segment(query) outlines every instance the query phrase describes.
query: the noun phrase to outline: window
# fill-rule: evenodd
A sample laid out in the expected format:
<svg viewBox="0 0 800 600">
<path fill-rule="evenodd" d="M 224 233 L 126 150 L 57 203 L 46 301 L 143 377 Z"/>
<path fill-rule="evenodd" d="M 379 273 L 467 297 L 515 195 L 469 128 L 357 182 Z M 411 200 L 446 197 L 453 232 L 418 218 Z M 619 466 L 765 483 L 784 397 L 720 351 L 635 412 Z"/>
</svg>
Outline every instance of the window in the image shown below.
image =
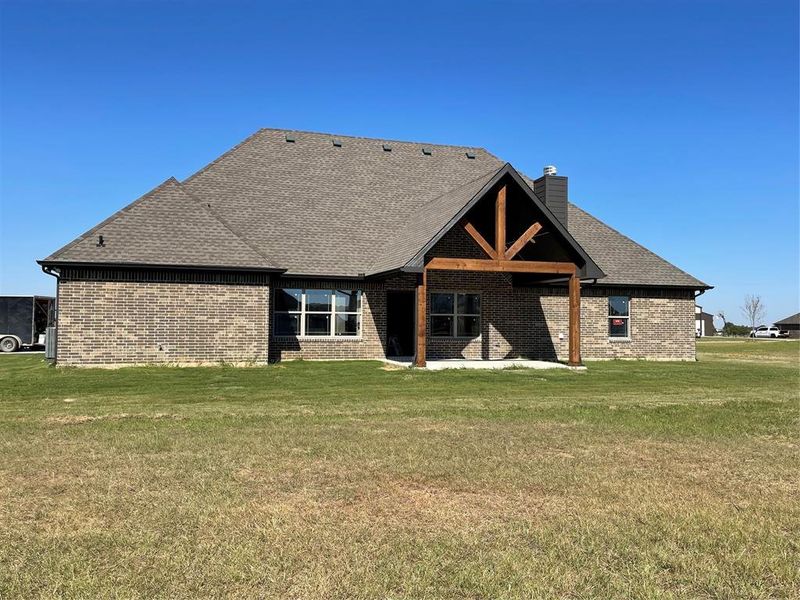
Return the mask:
<svg viewBox="0 0 800 600">
<path fill-rule="evenodd" d="M 274 336 L 356 336 L 360 335 L 361 311 L 361 290 L 288 289 L 277 289 L 275 293 L 274 324 Z"/>
<path fill-rule="evenodd" d="M 468 337 L 473 338 L 480 335 L 480 295 L 472 293 L 431 293 L 431 336 L 436 337 Z"/>
<path fill-rule="evenodd" d="M 299 335 L 300 331 L 302 299 L 302 290 L 296 289 L 280 289 L 276 290 L 275 301 L 275 310 L 274 331 L 276 336 L 282 336 Z"/>
<path fill-rule="evenodd" d="M 630 298 L 627 296 L 609 296 L 608 318 L 609 328 L 609 337 L 616 338 L 626 338 L 630 337 L 630 330 L 629 326 L 630 314 Z"/>
</svg>

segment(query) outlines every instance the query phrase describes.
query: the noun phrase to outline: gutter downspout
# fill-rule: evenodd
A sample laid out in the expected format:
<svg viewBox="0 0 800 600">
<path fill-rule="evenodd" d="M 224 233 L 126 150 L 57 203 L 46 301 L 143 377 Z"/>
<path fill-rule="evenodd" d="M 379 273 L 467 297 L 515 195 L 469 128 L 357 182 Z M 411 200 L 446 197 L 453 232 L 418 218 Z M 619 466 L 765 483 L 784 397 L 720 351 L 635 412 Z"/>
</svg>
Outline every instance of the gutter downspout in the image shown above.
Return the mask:
<svg viewBox="0 0 800 600">
<path fill-rule="evenodd" d="M 55 334 L 54 357 L 51 364 L 57 364 L 58 344 L 58 326 L 60 283 L 60 274 L 58 270 L 48 266 L 42 265 L 41 267 L 43 272 L 56 278 L 56 295 L 54 315 L 54 323 L 51 325 L 55 328 L 56 336 Z"/>
</svg>

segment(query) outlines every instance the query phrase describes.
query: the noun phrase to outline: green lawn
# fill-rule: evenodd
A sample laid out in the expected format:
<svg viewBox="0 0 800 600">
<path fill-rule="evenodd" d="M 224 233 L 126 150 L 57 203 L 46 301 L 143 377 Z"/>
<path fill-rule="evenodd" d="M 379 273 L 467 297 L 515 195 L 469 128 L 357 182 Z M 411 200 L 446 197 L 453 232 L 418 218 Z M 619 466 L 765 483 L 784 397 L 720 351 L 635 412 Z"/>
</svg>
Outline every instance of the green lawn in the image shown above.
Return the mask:
<svg viewBox="0 0 800 600">
<path fill-rule="evenodd" d="M 800 505 L 798 419 L 800 407 L 800 345 L 796 341 L 701 341 L 699 363 L 592 362 L 587 371 L 420 372 L 388 369 L 377 363 L 294 363 L 252 368 L 133 368 L 114 370 L 49 369 L 38 355 L 0 356 L 0 598 L 63 597 L 455 598 L 676 598 L 797 598 L 800 594 Z"/>
</svg>

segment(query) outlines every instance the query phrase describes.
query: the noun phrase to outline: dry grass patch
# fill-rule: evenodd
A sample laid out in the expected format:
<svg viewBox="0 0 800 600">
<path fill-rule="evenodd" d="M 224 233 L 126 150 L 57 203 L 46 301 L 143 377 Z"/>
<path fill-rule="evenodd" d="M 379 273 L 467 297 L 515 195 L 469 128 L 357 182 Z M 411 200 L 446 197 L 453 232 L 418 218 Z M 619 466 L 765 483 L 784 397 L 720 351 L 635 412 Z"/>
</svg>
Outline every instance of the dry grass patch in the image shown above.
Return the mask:
<svg viewBox="0 0 800 600">
<path fill-rule="evenodd" d="M 118 414 L 96 415 L 65 415 L 46 417 L 46 423 L 65 425 L 78 425 L 98 421 L 133 419 L 144 419 L 148 420 L 161 419 L 181 419 L 186 417 L 181 415 L 161 413 L 155 413 L 149 414 L 145 413 L 135 414 L 122 413 Z"/>
</svg>

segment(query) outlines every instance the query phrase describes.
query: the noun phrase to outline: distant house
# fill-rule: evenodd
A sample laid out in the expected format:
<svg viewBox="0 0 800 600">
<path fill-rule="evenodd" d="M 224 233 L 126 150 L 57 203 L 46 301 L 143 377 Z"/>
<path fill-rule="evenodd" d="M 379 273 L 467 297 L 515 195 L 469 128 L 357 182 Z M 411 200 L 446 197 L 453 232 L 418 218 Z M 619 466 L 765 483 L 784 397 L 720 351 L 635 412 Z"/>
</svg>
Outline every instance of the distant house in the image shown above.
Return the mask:
<svg viewBox="0 0 800 600">
<path fill-rule="evenodd" d="M 716 336 L 716 330 L 713 323 L 713 315 L 710 314 L 703 311 L 701 306 L 697 305 L 695 307 L 695 331 L 697 337 Z"/>
<path fill-rule="evenodd" d="M 791 338 L 800 338 L 800 312 L 795 314 L 775 323 L 780 329 L 788 331 Z"/>
<path fill-rule="evenodd" d="M 533 180 L 484 149 L 270 129 L 264 128 L 184 181 L 169 179 L 39 263 L 45 271 L 58 277 L 57 363 L 64 365 L 139 363 L 262 362 L 284 359 L 382 359 L 388 356 L 412 357 L 419 367 L 429 358 L 497 359 L 523 357 L 580 363 L 582 358 L 695 360 L 694 298 L 709 287 L 568 201 L 567 178 L 546 167 L 543 176 Z"/>
</svg>

